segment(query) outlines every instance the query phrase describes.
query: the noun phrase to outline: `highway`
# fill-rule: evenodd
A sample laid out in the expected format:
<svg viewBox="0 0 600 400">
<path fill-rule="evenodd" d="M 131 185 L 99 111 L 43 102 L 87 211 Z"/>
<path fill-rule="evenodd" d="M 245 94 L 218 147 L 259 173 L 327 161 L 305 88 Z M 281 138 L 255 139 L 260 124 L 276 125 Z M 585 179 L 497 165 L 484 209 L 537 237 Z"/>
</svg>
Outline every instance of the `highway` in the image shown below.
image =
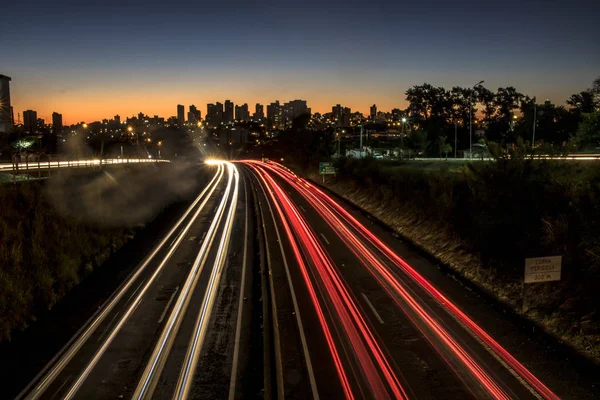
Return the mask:
<svg viewBox="0 0 600 400">
<path fill-rule="evenodd" d="M 177 397 L 186 397 L 209 381 L 212 393 L 229 393 L 231 381 L 222 379 L 222 369 L 232 369 L 233 354 L 221 358 L 219 348 L 224 340 L 235 348 L 237 315 L 240 297 L 247 297 L 240 293 L 241 283 L 250 280 L 242 276 L 246 271 L 243 257 L 247 249 L 245 193 L 235 165 L 216 161 L 214 177 L 160 242 L 145 259 L 56 356 L 21 393 L 18 398 L 34 399 L 45 398 L 167 398 L 177 393 Z M 238 353 L 244 353 L 247 346 L 241 348 L 238 331 Z M 201 351 L 213 353 L 212 357 L 201 357 Z M 198 365 L 202 365 L 203 374 L 195 374 Z M 228 329 L 216 329 L 223 325 Z"/>
<path fill-rule="evenodd" d="M 239 162 L 207 161 L 215 175 L 155 247 L 49 363 L 20 393 L 18 399 L 87 399 L 91 398 L 176 399 L 250 398 L 309 399 L 439 399 L 529 399 L 596 398 L 600 393 L 579 370 L 561 355 L 548 355 L 544 344 L 531 339 L 518 324 L 489 305 L 358 211 L 277 163 L 248 160 Z M 527 345 L 528 351 L 517 351 Z"/>
<path fill-rule="evenodd" d="M 568 359 L 548 354 L 544 346 L 531 340 L 516 323 L 490 307 L 418 255 L 357 211 L 342 205 L 318 187 L 273 162 L 244 161 L 247 177 L 253 187 L 266 245 L 272 321 L 271 357 L 272 391 L 279 398 L 460 398 L 523 399 L 594 398 L 599 393 L 593 382 L 574 384 L 581 372 Z M 496 339 L 495 335 L 501 336 L 501 341 L 527 359 L 527 364 L 521 362 Z M 464 305 L 486 324 L 484 328 L 463 310 Z M 552 377 L 553 388 L 547 387 L 545 374 Z M 529 355 L 520 348 L 525 344 L 531 346 Z M 547 371 L 548 365 L 562 375 Z M 453 295 L 447 296 L 438 284 Z"/>
</svg>

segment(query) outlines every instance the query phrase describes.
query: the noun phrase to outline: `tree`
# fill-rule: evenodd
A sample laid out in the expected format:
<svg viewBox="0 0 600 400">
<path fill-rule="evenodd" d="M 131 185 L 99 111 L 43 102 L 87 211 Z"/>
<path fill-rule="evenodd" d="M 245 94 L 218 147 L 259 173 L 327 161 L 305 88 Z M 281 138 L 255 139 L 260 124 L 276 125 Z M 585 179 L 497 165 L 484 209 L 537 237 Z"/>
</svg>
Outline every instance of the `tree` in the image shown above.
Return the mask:
<svg viewBox="0 0 600 400">
<path fill-rule="evenodd" d="M 597 147 L 600 143 L 600 112 L 597 111 L 593 113 L 583 114 L 583 119 L 580 123 L 577 135 L 578 139 L 582 146 L 592 146 Z"/>
<path fill-rule="evenodd" d="M 583 91 L 578 94 L 574 94 L 568 99 L 566 103 L 571 106 L 573 110 L 579 113 L 590 113 L 594 111 L 596 107 L 596 104 L 593 93 L 590 89 L 590 91 Z"/>
<path fill-rule="evenodd" d="M 424 152 L 427 147 L 428 147 L 429 143 L 427 139 L 427 134 L 422 130 L 413 130 L 409 133 L 408 140 L 408 147 L 413 150 L 414 150 L 417 155 Z"/>
<path fill-rule="evenodd" d="M 442 153 L 446 153 L 446 160 L 447 158 L 447 153 L 451 151 L 452 151 L 452 147 L 445 141 L 447 140 L 446 136 L 440 136 L 437 141 L 437 144 L 439 152 L 440 160 L 442 157 Z M 449 146 L 449 151 L 448 149 Z"/>
</svg>

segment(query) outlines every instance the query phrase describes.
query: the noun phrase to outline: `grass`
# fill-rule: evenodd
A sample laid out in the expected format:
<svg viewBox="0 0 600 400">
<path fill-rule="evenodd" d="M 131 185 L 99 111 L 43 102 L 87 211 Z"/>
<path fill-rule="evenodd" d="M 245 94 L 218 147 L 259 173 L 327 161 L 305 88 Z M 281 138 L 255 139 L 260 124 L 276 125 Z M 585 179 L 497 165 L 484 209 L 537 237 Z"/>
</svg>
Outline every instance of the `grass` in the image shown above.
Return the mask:
<svg viewBox="0 0 600 400">
<path fill-rule="evenodd" d="M 132 166 L 111 169 L 62 171 L 43 181 L 20 182 L 0 185 L 0 290 L 0 340 L 9 340 L 12 332 L 27 327 L 42 310 L 52 308 L 69 290 L 102 264 L 110 255 L 135 235 L 136 227 L 152 219 L 169 204 L 189 194 L 197 183 L 192 179 L 180 179 L 185 174 L 177 165 L 165 165 L 160 167 Z"/>
</svg>

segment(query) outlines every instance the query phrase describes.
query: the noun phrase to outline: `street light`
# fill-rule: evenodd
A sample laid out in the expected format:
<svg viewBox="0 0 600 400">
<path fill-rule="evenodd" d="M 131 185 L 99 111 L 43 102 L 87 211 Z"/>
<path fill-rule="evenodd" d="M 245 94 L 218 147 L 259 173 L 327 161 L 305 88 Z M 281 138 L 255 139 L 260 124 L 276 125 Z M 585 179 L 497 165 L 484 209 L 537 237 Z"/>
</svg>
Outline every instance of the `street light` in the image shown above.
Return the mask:
<svg viewBox="0 0 600 400">
<path fill-rule="evenodd" d="M 470 92 L 469 103 L 469 125 L 470 145 L 470 158 L 472 161 L 472 95 L 475 88 L 485 82 L 483 80 L 474 85 Z"/>
<path fill-rule="evenodd" d="M 403 144 L 404 130 L 404 126 L 407 121 L 407 120 L 404 116 L 401 120 L 402 122 L 401 135 L 400 133 L 401 139 L 401 144 L 400 157 L 402 161 L 403 159 Z"/>
</svg>

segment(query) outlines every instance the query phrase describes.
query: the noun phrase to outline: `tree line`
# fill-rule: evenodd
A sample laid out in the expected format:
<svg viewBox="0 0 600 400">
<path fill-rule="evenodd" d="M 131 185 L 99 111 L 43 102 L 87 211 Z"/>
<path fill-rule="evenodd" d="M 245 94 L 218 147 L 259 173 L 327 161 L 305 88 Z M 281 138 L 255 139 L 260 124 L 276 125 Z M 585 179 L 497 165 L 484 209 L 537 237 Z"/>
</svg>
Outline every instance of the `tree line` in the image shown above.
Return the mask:
<svg viewBox="0 0 600 400">
<path fill-rule="evenodd" d="M 486 140 L 508 145 L 521 141 L 531 144 L 535 143 L 536 147 L 560 149 L 575 146 L 582 148 L 594 148 L 600 145 L 600 78 L 597 78 L 589 89 L 572 95 L 566 100 L 566 106 L 553 104 L 549 102 L 539 103 L 536 98 L 519 92 L 512 86 L 498 88 L 495 92 L 480 84 L 470 88 L 456 86 L 450 89 L 439 87 L 426 83 L 409 88 L 405 93 L 409 105 L 406 111 L 412 128 L 409 139 L 409 145 L 415 139 L 423 149 L 428 149 L 430 153 L 446 152 L 448 148 L 446 141 L 451 142 L 456 133 L 459 149 L 469 148 L 469 132 L 470 120 L 472 125 L 473 143 L 480 139 L 482 131 Z"/>
</svg>

